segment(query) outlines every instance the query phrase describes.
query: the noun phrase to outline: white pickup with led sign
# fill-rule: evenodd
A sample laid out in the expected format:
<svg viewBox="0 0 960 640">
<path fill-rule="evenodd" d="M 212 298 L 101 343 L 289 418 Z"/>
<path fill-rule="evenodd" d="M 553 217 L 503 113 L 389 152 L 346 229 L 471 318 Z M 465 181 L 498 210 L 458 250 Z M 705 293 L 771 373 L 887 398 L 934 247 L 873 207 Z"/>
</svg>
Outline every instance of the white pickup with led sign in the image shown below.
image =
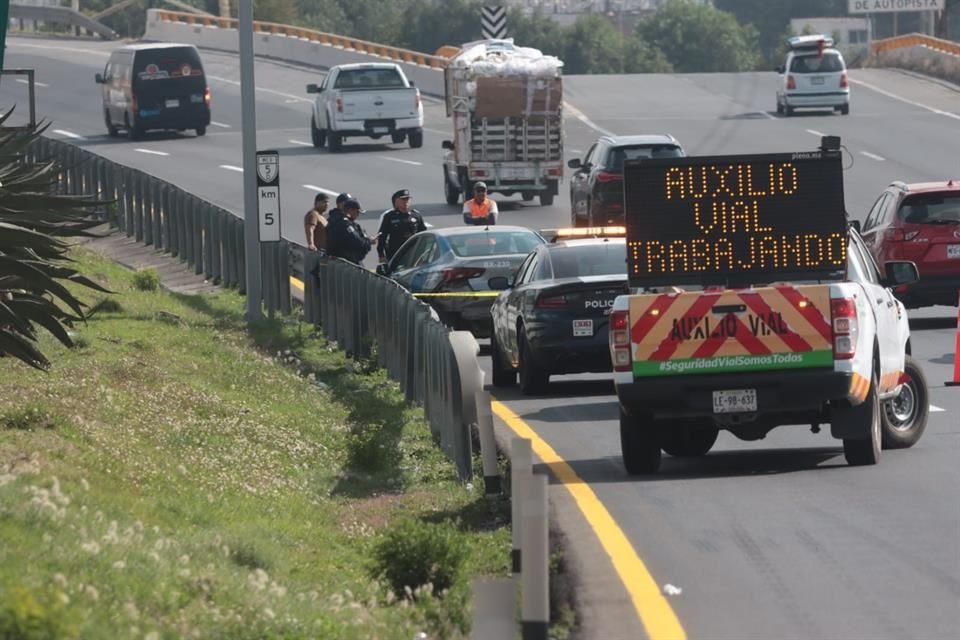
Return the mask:
<svg viewBox="0 0 960 640">
<path fill-rule="evenodd" d="M 256 156 L 256 163 L 257 195 L 259 226 L 259 242 L 279 242 L 281 238 L 280 217 L 279 157 L 278 151 L 257 151 Z"/>
</svg>

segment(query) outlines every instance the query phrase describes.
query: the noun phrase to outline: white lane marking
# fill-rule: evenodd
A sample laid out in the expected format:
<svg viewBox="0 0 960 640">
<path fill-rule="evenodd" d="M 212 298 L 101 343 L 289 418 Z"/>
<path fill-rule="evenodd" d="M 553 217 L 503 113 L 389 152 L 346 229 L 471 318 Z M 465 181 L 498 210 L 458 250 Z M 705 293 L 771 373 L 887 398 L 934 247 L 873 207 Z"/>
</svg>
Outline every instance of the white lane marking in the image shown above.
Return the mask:
<svg viewBox="0 0 960 640">
<path fill-rule="evenodd" d="M 870 152 L 864 151 L 860 151 L 860 154 L 877 161 L 885 161 L 885 158 L 876 154 Z"/>
<path fill-rule="evenodd" d="M 929 411 L 932 412 L 945 412 L 945 409 L 931 404 L 929 407 Z"/>
<path fill-rule="evenodd" d="M 60 129 L 54 129 L 52 132 L 71 139 L 81 140 L 85 140 L 85 137 L 75 133 L 66 130 Z"/>
<path fill-rule="evenodd" d="M 291 139 L 287 141 L 292 144 L 303 146 L 313 146 L 311 143 L 303 141 L 292 139 Z"/>
<path fill-rule="evenodd" d="M 213 126 L 223 128 L 231 128 L 231 125 L 211 120 L 210 124 Z"/>
<path fill-rule="evenodd" d="M 435 133 L 441 135 L 452 135 L 451 131 L 446 130 L 442 130 L 425 127 L 423 127 L 423 131 L 428 132 Z"/>
<path fill-rule="evenodd" d="M 615 135 L 614 133 L 601 127 L 588 118 L 585 114 L 570 103 L 565 101 L 563 104 L 572 115 L 589 127 L 602 134 L 611 136 Z"/>
<path fill-rule="evenodd" d="M 29 80 L 24 78 L 16 78 L 16 82 L 23 84 L 29 85 Z M 34 80 L 34 85 L 38 87 L 49 87 L 49 85 L 45 83 Z"/>
<path fill-rule="evenodd" d="M 167 152 L 154 150 L 143 148 L 135 148 L 134 150 L 141 153 L 162 156 L 167 156 L 171 155 Z"/>
<path fill-rule="evenodd" d="M 315 185 L 309 184 L 304 184 L 303 187 L 304 188 L 312 191 L 324 193 L 330 196 L 335 198 L 339 195 L 338 193 Z"/>
<path fill-rule="evenodd" d="M 287 103 L 302 102 L 313 104 L 313 100 L 304 98 L 287 93 L 261 87 L 256 87 L 257 91 L 274 95 L 285 98 Z M 235 80 L 225 78 L 217 76 L 208 75 L 207 78 L 214 80 L 237 86 L 240 86 L 240 82 Z"/>
<path fill-rule="evenodd" d="M 777 120 L 777 119 L 774 115 L 767 111 L 758 111 L 760 112 L 755 112 L 765 116 L 769 119 L 773 120 Z"/>
<path fill-rule="evenodd" d="M 811 129 L 807 129 L 806 131 L 811 134 L 815 136 L 822 137 L 827 135 L 823 133 L 816 130 Z"/>
<path fill-rule="evenodd" d="M 238 167 L 233 165 L 222 164 L 218 166 L 220 167 L 220 168 L 232 171 L 239 172 L 243 172 L 243 168 L 242 167 Z"/>
<path fill-rule="evenodd" d="M 421 162 L 408 160 L 390 157 L 391 156 L 377 156 L 381 159 L 387 160 L 389 161 L 407 164 L 418 166 L 422 166 L 424 164 Z"/>
<path fill-rule="evenodd" d="M 888 97 L 919 108 L 924 109 L 932 113 L 958 120 L 960 120 L 960 114 L 944 111 L 906 98 L 885 90 L 869 83 L 854 79 L 850 79 L 850 82 L 859 85 Z"/>
</svg>

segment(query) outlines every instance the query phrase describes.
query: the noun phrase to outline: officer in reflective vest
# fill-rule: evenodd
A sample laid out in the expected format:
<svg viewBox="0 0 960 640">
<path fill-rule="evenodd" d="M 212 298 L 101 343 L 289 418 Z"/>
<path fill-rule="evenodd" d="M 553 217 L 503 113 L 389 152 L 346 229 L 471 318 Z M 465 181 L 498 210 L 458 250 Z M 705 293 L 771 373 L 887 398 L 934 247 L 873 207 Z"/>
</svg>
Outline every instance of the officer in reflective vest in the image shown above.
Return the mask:
<svg viewBox="0 0 960 640">
<path fill-rule="evenodd" d="M 498 207 L 496 202 L 487 196 L 487 185 L 483 182 L 478 182 L 474 184 L 473 194 L 473 198 L 465 200 L 462 213 L 465 224 L 480 225 L 496 225 L 498 214 Z"/>
</svg>

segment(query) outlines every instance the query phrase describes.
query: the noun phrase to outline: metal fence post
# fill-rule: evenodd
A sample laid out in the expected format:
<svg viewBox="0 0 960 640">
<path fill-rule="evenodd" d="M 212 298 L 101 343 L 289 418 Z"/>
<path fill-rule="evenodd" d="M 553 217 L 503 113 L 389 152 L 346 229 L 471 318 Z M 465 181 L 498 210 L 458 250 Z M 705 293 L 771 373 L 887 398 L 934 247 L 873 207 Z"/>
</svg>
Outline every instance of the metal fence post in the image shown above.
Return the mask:
<svg viewBox="0 0 960 640">
<path fill-rule="evenodd" d="M 123 167 L 123 179 L 121 186 L 124 198 L 124 229 L 127 236 L 130 237 L 134 235 L 134 192 L 133 183 L 135 171 L 127 167 Z"/>
<path fill-rule="evenodd" d="M 204 219 L 205 202 L 198 198 L 195 198 L 193 204 L 192 224 L 193 250 L 194 275 L 200 275 L 204 273 L 205 260 L 204 245 Z"/>
<path fill-rule="evenodd" d="M 190 237 L 189 230 L 189 194 L 177 188 L 176 193 L 177 209 L 178 253 L 178 257 L 181 263 L 190 261 L 191 256 L 191 248 L 189 242 Z"/>
<path fill-rule="evenodd" d="M 521 531 L 522 527 L 521 514 L 521 507 L 528 481 L 532 473 L 532 441 L 526 438 L 514 437 L 511 442 L 510 458 L 511 476 L 510 490 L 511 498 L 511 520 L 512 550 L 511 555 L 512 573 L 516 576 L 521 573 L 523 564 L 522 557 Z"/>
<path fill-rule="evenodd" d="M 143 186 L 142 191 L 144 202 L 143 234 L 144 244 L 148 246 L 154 246 L 154 221 L 157 211 L 157 204 L 155 196 L 155 187 L 157 180 L 149 175 Z"/>
<path fill-rule="evenodd" d="M 522 640 L 547 640 L 549 623 L 549 545 L 548 522 L 548 480 L 545 474 L 531 474 L 525 493 L 521 511 L 522 527 L 523 566 L 521 574 L 522 590 Z"/>
<path fill-rule="evenodd" d="M 247 289 L 245 263 L 246 263 L 244 233 L 243 220 L 232 216 L 231 216 L 233 224 L 234 241 L 236 249 L 235 255 L 237 263 L 237 280 L 238 292 L 246 295 Z"/>
<path fill-rule="evenodd" d="M 138 171 L 134 174 L 134 181 L 129 187 L 133 193 L 134 217 L 134 238 L 136 242 L 141 242 L 144 236 L 143 232 L 144 220 L 144 184 L 146 177 L 142 172 Z"/>
</svg>

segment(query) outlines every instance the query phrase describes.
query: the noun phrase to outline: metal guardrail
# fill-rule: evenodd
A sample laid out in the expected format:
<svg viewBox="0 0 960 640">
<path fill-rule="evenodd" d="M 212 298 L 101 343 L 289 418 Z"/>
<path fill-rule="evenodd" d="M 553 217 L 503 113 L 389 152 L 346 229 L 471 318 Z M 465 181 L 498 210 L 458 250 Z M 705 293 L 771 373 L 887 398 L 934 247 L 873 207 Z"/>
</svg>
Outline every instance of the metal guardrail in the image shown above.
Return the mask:
<svg viewBox="0 0 960 640">
<path fill-rule="evenodd" d="M 464 481 L 472 477 L 472 428 L 477 423 L 476 392 L 483 388 L 483 373 L 478 364 L 479 345 L 471 333 L 463 331 L 452 331 L 440 322 L 435 311 L 395 282 L 349 262 L 292 246 L 291 263 L 301 267 L 302 271 L 293 271 L 304 282 L 304 316 L 307 321 L 321 326 L 325 334 L 354 357 L 375 357 L 391 378 L 399 382 L 408 402 L 422 405 L 433 434 L 439 439 L 440 446 L 456 465 L 459 477 Z"/>
<path fill-rule="evenodd" d="M 441 69 L 446 66 L 447 58 L 380 44 L 354 38 L 346 37 L 311 29 L 269 22 L 254 21 L 253 26 L 254 32 L 298 38 L 325 45 L 349 49 L 390 59 L 395 61 Z M 162 10 L 158 10 L 157 14 L 162 21 L 205 26 L 234 29 L 238 28 L 238 19 L 199 15 L 193 13 Z"/>
<path fill-rule="evenodd" d="M 241 218 L 176 186 L 136 169 L 121 165 L 69 143 L 40 136 L 28 149 L 26 159 L 32 163 L 58 159 L 61 167 L 59 186 L 62 193 L 96 195 L 112 203 L 99 213 L 103 220 L 137 241 L 178 258 L 214 283 L 246 292 L 245 271 L 244 223 Z M 261 265 L 263 302 L 269 312 L 289 313 L 291 309 L 290 291 L 289 242 L 262 243 Z"/>
<path fill-rule="evenodd" d="M 876 55 L 909 47 L 920 46 L 924 46 L 934 50 L 960 56 L 960 43 L 915 33 L 878 40 L 874 41 L 871 45 L 871 54 Z"/>
<path fill-rule="evenodd" d="M 83 14 L 68 7 L 26 5 L 10 3 L 10 19 L 30 20 L 37 22 L 64 24 L 82 28 L 97 34 L 106 39 L 116 39 L 118 34 L 105 25 Z"/>
</svg>

